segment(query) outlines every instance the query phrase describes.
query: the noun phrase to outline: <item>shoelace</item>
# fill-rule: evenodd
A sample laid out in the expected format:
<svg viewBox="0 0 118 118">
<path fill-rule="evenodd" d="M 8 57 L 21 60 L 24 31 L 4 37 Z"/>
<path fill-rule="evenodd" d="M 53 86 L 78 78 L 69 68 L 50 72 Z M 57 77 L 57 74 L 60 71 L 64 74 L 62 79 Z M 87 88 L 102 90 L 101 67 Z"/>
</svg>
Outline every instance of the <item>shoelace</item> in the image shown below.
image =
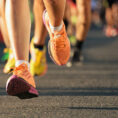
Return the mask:
<svg viewBox="0 0 118 118">
<path fill-rule="evenodd" d="M 32 77 L 29 71 L 28 72 L 28 68 L 26 64 L 24 63 L 19 66 L 14 68 L 13 73 L 13 74 L 18 75 L 22 76 L 20 77 L 25 77 L 27 79 L 33 78 Z"/>
<path fill-rule="evenodd" d="M 53 43 L 54 43 L 55 48 L 60 49 L 65 47 L 66 46 L 65 42 L 66 44 L 65 39 L 65 35 L 66 35 L 64 31 L 58 34 L 58 32 L 54 37 Z M 57 40 L 59 40 L 57 45 L 56 41 Z M 55 39 L 56 39 L 56 40 L 55 40 Z"/>
</svg>

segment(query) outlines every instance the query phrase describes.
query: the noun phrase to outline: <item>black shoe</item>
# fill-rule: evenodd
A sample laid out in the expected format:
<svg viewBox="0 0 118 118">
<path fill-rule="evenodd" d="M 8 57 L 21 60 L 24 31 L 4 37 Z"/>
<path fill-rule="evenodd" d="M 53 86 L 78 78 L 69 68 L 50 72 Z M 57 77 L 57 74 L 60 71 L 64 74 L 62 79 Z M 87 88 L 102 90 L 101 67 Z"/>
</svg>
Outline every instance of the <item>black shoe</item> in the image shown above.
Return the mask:
<svg viewBox="0 0 118 118">
<path fill-rule="evenodd" d="M 72 49 L 70 60 L 68 62 L 66 66 L 69 67 L 71 67 L 73 65 L 81 65 L 83 60 L 83 58 L 81 50 L 80 50 L 76 48 L 73 50 Z"/>
</svg>

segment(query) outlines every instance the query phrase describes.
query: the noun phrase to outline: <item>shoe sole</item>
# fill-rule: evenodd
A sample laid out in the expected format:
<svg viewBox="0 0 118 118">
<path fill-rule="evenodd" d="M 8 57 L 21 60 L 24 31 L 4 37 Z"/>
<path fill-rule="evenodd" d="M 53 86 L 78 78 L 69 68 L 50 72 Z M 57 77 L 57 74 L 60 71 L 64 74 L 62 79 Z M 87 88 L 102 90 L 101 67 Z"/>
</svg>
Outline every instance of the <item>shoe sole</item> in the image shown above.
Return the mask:
<svg viewBox="0 0 118 118">
<path fill-rule="evenodd" d="M 48 43 L 48 52 L 50 56 L 50 57 L 55 64 L 60 65 L 58 64 L 57 64 L 52 55 L 50 48 L 50 40 Z"/>
<path fill-rule="evenodd" d="M 82 56 L 81 55 L 80 60 L 79 62 L 73 62 L 69 61 L 66 65 L 68 68 L 72 67 L 74 65 L 78 66 L 82 66 L 83 65 L 84 57 Z"/>
<path fill-rule="evenodd" d="M 15 75 L 14 75 L 10 77 L 7 82 L 6 86 L 6 90 L 8 94 L 8 95 L 20 97 L 18 98 L 22 99 L 29 99 L 35 97 L 39 96 L 38 95 L 38 91 L 24 80 L 22 78 L 18 77 Z"/>
</svg>

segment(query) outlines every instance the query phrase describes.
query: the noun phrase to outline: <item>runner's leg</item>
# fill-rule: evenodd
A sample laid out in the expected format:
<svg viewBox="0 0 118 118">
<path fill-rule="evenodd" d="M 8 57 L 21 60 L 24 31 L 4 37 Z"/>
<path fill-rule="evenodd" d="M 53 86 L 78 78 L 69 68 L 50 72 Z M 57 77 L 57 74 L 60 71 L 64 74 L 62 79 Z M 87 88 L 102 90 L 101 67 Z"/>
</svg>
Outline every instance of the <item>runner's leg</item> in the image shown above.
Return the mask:
<svg viewBox="0 0 118 118">
<path fill-rule="evenodd" d="M 42 0 L 34 0 L 34 7 L 33 5 L 34 17 L 35 27 L 34 32 L 34 36 L 31 42 L 30 47 L 31 56 L 30 65 L 30 71 L 33 76 L 36 75 L 41 76 L 39 75 L 45 74 L 47 68 L 46 59 L 46 54 L 45 41 L 47 33 L 47 31 L 44 25 L 42 17 L 44 9 L 45 9 L 44 4 Z"/>
<path fill-rule="evenodd" d="M 34 34 L 34 43 L 38 45 L 45 45 L 45 40 L 47 33 L 47 31 L 44 25 L 42 17 L 43 12 L 45 8 L 42 0 L 34 0 L 34 4 L 33 8 L 34 14 L 35 25 Z"/>
<path fill-rule="evenodd" d="M 21 98 L 27 97 L 29 98 L 36 97 L 38 94 L 37 90 L 34 88 L 36 87 L 34 79 L 31 75 L 29 71 L 28 65 L 29 65 L 28 61 L 29 57 L 29 50 L 30 32 L 31 23 L 30 20 L 30 14 L 29 9 L 28 0 L 21 0 L 23 1 L 17 0 L 6 0 L 6 21 L 9 33 L 10 40 L 13 51 L 15 56 L 16 62 L 16 66 L 14 69 L 13 74 L 8 80 L 6 86 L 7 93 L 10 95 L 17 96 Z"/>
<path fill-rule="evenodd" d="M 84 0 L 75 0 L 77 1 L 78 15 L 78 20 L 76 28 L 76 36 L 77 40 L 82 41 L 84 41 L 86 38 L 86 36 L 88 32 L 90 26 L 91 20 L 91 0 L 86 0 L 88 1 Z"/>
<path fill-rule="evenodd" d="M 49 33 L 50 37 L 49 45 L 47 46 L 49 46 L 48 50 L 49 48 L 49 53 L 52 59 L 55 63 L 59 65 L 63 65 L 66 64 L 70 56 L 70 44 L 65 30 L 65 26 L 63 22 L 64 11 L 65 11 L 66 0 L 43 0 L 47 11 L 44 12 L 43 17 L 45 25 Z"/>
<path fill-rule="evenodd" d="M 59 26 L 61 24 L 64 14 L 66 2 L 66 0 L 43 0 L 47 11 L 49 16 L 50 22 L 52 26 Z"/>
<path fill-rule="evenodd" d="M 31 25 L 29 9 L 28 2 L 28 0 L 22 0 L 22 2 L 19 0 L 6 0 L 6 18 L 7 26 L 9 33 L 8 31 L 10 39 L 10 40 L 14 54 L 16 60 L 24 60 L 28 61 L 29 55 L 29 47 L 30 33 L 30 29 Z M 25 12 L 24 10 L 25 8 Z"/>
</svg>

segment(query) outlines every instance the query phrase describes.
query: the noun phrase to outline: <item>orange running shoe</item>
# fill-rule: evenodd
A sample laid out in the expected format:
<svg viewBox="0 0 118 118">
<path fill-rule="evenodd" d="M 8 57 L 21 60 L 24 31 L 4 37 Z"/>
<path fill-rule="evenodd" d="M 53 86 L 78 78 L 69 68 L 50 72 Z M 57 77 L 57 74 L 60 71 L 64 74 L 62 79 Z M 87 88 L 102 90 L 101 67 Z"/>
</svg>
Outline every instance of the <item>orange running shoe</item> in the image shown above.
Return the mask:
<svg viewBox="0 0 118 118">
<path fill-rule="evenodd" d="M 49 18 L 47 13 L 46 10 L 45 10 L 43 14 L 43 20 L 46 27 L 48 31 L 50 36 L 50 40 L 48 44 L 48 49 L 51 59 L 56 63 L 54 64 L 61 65 L 65 65 L 69 59 L 70 55 L 70 43 L 65 30 L 65 26 L 63 22 L 63 26 L 61 30 L 61 31 L 52 33 L 49 25 Z"/>
<path fill-rule="evenodd" d="M 22 99 L 36 97 L 38 96 L 38 92 L 35 87 L 36 87 L 34 79 L 30 73 L 26 64 L 24 63 L 23 63 L 17 67 L 16 66 L 13 72 L 13 75 L 7 80 L 6 89 L 6 90 L 8 94 L 9 95 L 16 96 Z"/>
</svg>

